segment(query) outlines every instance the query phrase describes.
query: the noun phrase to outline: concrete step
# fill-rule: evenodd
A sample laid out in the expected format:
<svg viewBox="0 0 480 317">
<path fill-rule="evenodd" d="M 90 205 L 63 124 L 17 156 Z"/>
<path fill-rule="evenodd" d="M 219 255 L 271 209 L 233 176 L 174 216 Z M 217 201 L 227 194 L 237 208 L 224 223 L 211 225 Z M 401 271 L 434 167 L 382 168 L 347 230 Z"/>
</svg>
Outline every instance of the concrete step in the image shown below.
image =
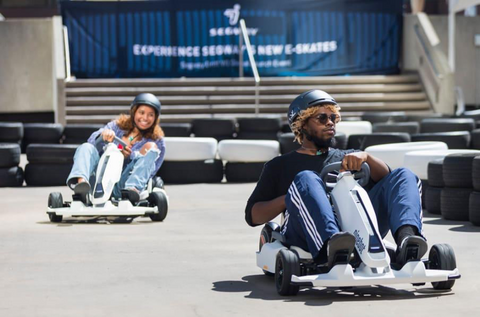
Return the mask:
<svg viewBox="0 0 480 317">
<path fill-rule="evenodd" d="M 255 95 L 255 87 L 249 86 L 230 87 L 203 86 L 197 87 L 78 87 L 66 88 L 67 97 L 79 97 L 122 96 L 127 96 L 132 100 L 137 94 L 145 92 L 155 94 L 161 99 L 165 96 L 205 95 Z M 313 89 L 320 89 L 329 92 L 330 94 L 351 93 L 359 93 L 418 92 L 422 91 L 422 86 L 417 83 L 409 83 L 405 84 L 359 84 L 317 85 L 298 85 L 262 86 L 258 88 L 261 95 L 293 94 L 297 95 L 305 91 Z"/>
<path fill-rule="evenodd" d="M 162 105 L 201 104 L 223 104 L 227 103 L 248 104 L 255 102 L 255 96 L 251 95 L 208 96 L 202 95 L 196 96 L 161 96 Z M 410 93 L 365 93 L 335 94 L 336 101 L 340 103 L 359 102 L 376 102 L 399 101 L 407 100 L 416 101 L 425 100 L 427 96 L 422 92 L 414 92 Z M 132 97 L 118 96 L 112 97 L 100 96 L 95 97 L 67 97 L 67 106 L 93 105 L 95 106 L 112 105 L 128 105 L 132 101 Z M 291 95 L 259 96 L 260 103 L 264 104 L 278 103 L 288 105 L 297 95 L 295 94 Z"/>
<path fill-rule="evenodd" d="M 252 77 L 245 77 L 241 78 L 172 78 L 164 79 L 160 78 L 156 79 L 147 78 L 137 79 L 77 79 L 67 83 L 67 88 L 80 87 L 144 87 L 191 86 L 254 86 L 255 84 Z M 261 78 L 261 86 L 280 85 L 284 84 L 307 85 L 354 84 L 368 84 L 409 83 L 418 83 L 418 74 L 403 74 L 401 75 L 376 75 L 354 76 L 338 76 L 304 77 L 265 77 Z"/>
</svg>

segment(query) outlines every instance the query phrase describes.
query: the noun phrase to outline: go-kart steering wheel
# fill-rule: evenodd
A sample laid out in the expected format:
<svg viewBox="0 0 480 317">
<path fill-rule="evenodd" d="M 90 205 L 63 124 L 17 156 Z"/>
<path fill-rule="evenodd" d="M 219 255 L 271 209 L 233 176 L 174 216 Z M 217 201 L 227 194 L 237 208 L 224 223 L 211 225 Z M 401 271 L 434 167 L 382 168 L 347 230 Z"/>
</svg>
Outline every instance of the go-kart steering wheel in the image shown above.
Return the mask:
<svg viewBox="0 0 480 317">
<path fill-rule="evenodd" d="M 113 142 L 117 142 L 115 143 L 122 145 L 124 147 L 128 146 L 127 145 L 122 139 L 117 136 L 115 136 Z M 96 145 L 101 144 L 99 143 L 103 141 L 106 143 L 111 143 L 103 140 L 103 139 L 100 134 L 96 139 L 95 141 Z"/>
<path fill-rule="evenodd" d="M 354 177 L 357 181 L 360 186 L 364 186 L 368 184 L 370 177 L 370 169 L 369 165 L 365 162 L 363 162 L 360 171 L 351 171 Z M 320 176 L 320 177 L 326 184 L 326 176 L 330 173 L 334 171 L 340 171 L 342 162 L 340 161 L 341 162 L 337 162 L 329 164 L 322 169 Z"/>
</svg>

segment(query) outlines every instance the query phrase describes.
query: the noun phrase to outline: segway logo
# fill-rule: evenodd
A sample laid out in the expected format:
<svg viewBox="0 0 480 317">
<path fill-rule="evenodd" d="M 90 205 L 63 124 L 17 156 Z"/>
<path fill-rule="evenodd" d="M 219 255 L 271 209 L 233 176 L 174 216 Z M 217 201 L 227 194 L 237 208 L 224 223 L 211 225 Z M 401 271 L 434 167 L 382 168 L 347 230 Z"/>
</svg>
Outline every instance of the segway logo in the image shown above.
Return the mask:
<svg viewBox="0 0 480 317">
<path fill-rule="evenodd" d="M 224 15 L 229 18 L 229 21 L 230 25 L 236 25 L 238 22 L 240 15 L 240 10 L 241 6 L 239 4 L 235 4 L 233 8 L 231 9 L 227 9 L 224 11 Z"/>
<path fill-rule="evenodd" d="M 355 230 L 353 233 L 353 234 L 355 237 L 355 245 L 357 249 L 357 250 L 361 255 L 364 249 L 365 250 L 366 247 L 363 241 L 363 239 L 364 238 L 360 237 L 358 230 Z"/>
<path fill-rule="evenodd" d="M 235 26 L 239 23 L 238 22 L 240 17 L 240 11 L 241 7 L 239 4 L 235 4 L 232 8 L 226 9 L 223 14 L 228 18 L 230 26 L 228 27 L 213 28 L 209 29 L 209 33 L 210 37 L 234 36 L 238 36 L 241 32 L 240 28 Z M 260 28 L 247 28 L 247 32 L 249 36 L 255 36 L 258 32 Z"/>
</svg>

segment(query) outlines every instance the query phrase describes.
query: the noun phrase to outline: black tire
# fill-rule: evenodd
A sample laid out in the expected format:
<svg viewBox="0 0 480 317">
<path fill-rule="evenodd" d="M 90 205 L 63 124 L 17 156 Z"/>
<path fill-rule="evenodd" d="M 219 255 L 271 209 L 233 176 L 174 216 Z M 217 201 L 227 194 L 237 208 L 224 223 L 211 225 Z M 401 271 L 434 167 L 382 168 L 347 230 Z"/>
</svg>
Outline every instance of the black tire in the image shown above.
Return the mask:
<svg viewBox="0 0 480 317">
<path fill-rule="evenodd" d="M 436 214 L 440 215 L 441 213 L 441 196 L 442 188 L 436 187 L 428 187 L 426 191 L 425 200 L 425 207 L 428 212 L 432 214 Z"/>
<path fill-rule="evenodd" d="M 20 145 L 15 143 L 0 143 L 0 168 L 5 167 L 9 167 L 18 166 L 20 162 L 20 158 L 21 152 Z"/>
<path fill-rule="evenodd" d="M 342 149 L 347 149 L 347 145 L 348 141 L 346 134 L 342 132 L 337 131 L 335 134 L 334 141 L 333 139 L 332 146 L 333 148 Z"/>
<path fill-rule="evenodd" d="M 441 213 L 443 218 L 447 220 L 465 221 L 469 221 L 469 203 L 470 195 L 473 189 L 469 188 L 452 188 L 446 187 L 442 189 L 441 196 Z"/>
<path fill-rule="evenodd" d="M 471 118 L 477 121 L 480 120 L 480 109 L 475 109 L 477 110 L 464 111 L 460 117 L 465 118 Z"/>
<path fill-rule="evenodd" d="M 250 131 L 239 131 L 237 135 L 237 139 L 252 140 L 277 140 L 278 138 L 278 133 L 280 132 L 266 132 L 260 131 L 262 132 Z"/>
<path fill-rule="evenodd" d="M 61 193 L 57 192 L 52 192 L 54 193 L 50 193 L 48 200 L 48 207 L 52 208 L 53 209 L 58 208 L 62 208 L 63 206 L 63 198 Z M 49 214 L 49 218 L 51 222 L 58 223 L 62 221 L 63 217 L 64 216 L 59 215 Z"/>
<path fill-rule="evenodd" d="M 239 133 L 246 132 L 269 132 L 276 133 L 280 132 L 282 125 L 280 118 L 238 118 L 237 120 Z"/>
<path fill-rule="evenodd" d="M 290 133 L 292 132 L 289 124 L 287 123 L 289 122 L 284 122 L 283 124 L 282 122 L 281 128 L 281 132 L 284 133 Z"/>
<path fill-rule="evenodd" d="M 245 183 L 252 182 L 257 182 L 259 179 L 263 169 L 265 162 L 253 163 L 229 162 L 227 162 L 225 166 L 225 175 L 227 182 Z"/>
<path fill-rule="evenodd" d="M 27 145 L 34 143 L 47 144 L 59 144 L 62 137 L 64 128 L 61 124 L 49 123 L 25 123 L 24 126 L 24 137 L 22 143 L 22 153 L 25 153 Z"/>
<path fill-rule="evenodd" d="M 353 134 L 349 136 L 347 148 L 352 149 L 357 149 L 364 150 L 370 146 L 384 144 L 393 143 L 410 142 L 410 135 L 406 133 L 373 133 L 371 134 Z"/>
<path fill-rule="evenodd" d="M 0 142 L 3 142 L 20 144 L 20 141 L 23 139 L 24 133 L 23 123 L 19 122 L 0 122 Z"/>
<path fill-rule="evenodd" d="M 475 120 L 472 118 L 430 118 L 428 119 L 424 119 L 421 121 L 420 128 L 421 133 L 449 132 L 456 131 L 471 131 L 475 129 Z"/>
<path fill-rule="evenodd" d="M 33 163 L 28 163 L 25 168 L 25 180 L 28 186 L 61 186 L 65 185 L 68 176 L 72 168 L 72 164 L 55 164 Z"/>
<path fill-rule="evenodd" d="M 159 191 L 153 191 L 149 196 L 148 200 L 150 206 L 157 206 L 158 210 L 158 214 L 150 214 L 149 216 L 151 220 L 157 222 L 162 221 L 166 218 L 168 211 L 168 201 L 166 196 L 163 192 Z"/>
<path fill-rule="evenodd" d="M 480 129 L 476 129 L 476 130 L 471 131 L 471 141 L 470 146 L 473 150 L 474 149 L 480 150 Z"/>
<path fill-rule="evenodd" d="M 405 112 L 376 112 L 372 113 L 364 113 L 361 117 L 362 120 L 371 122 L 372 124 L 376 123 L 395 122 L 401 122 L 406 121 L 406 116 Z"/>
<path fill-rule="evenodd" d="M 448 118 L 448 116 L 438 113 L 432 113 L 428 114 L 421 114 L 407 115 L 407 117 L 406 121 L 415 121 L 420 123 L 425 119 L 435 119 Z"/>
<path fill-rule="evenodd" d="M 93 133 L 104 127 L 100 124 L 67 124 L 64 129 L 63 135 L 64 133 L 63 144 L 81 144 L 86 142 L 91 135 Z"/>
<path fill-rule="evenodd" d="M 476 226 L 480 226 L 480 192 L 474 191 L 473 191 L 470 196 L 469 201 L 469 219 L 472 224 Z"/>
<path fill-rule="evenodd" d="M 167 137 L 190 137 L 192 133 L 192 125 L 189 123 L 163 123 L 162 122 L 161 127 Z"/>
<path fill-rule="evenodd" d="M 272 233 L 273 231 L 271 227 L 267 224 L 262 228 L 259 241 L 259 250 L 260 252 L 262 248 L 265 243 L 267 243 L 271 242 L 272 238 Z M 263 273 L 267 276 L 274 276 L 275 274 L 268 271 L 262 269 Z"/>
<path fill-rule="evenodd" d="M 193 119 L 192 122 L 192 133 L 197 137 L 213 137 L 219 141 L 225 139 L 230 139 L 234 137 L 235 129 L 235 124 L 234 120 L 226 119 Z"/>
<path fill-rule="evenodd" d="M 283 133 L 278 136 L 278 140 L 280 144 L 280 150 L 281 154 L 285 154 L 296 150 L 300 148 L 300 144 L 294 141 L 294 134 L 292 133 Z"/>
<path fill-rule="evenodd" d="M 424 133 L 416 134 L 411 136 L 411 142 L 430 141 L 438 141 L 445 142 L 449 149 L 468 149 L 470 144 L 470 138 L 471 140 L 470 132 L 466 131 L 458 131 L 454 132 L 446 132 Z"/>
<path fill-rule="evenodd" d="M 0 168 L 0 187 L 19 187 L 23 185 L 24 179 L 24 172 L 22 168 L 17 166 L 12 166 L 14 167 Z"/>
<path fill-rule="evenodd" d="M 417 122 L 395 122 L 385 123 L 379 122 L 381 123 L 377 123 L 373 124 L 373 132 L 376 133 L 394 132 L 407 133 L 411 135 L 416 134 L 420 132 L 420 124 Z"/>
<path fill-rule="evenodd" d="M 427 171 L 428 182 L 431 187 L 444 187 L 445 185 L 443 178 L 443 160 L 445 159 L 437 159 L 432 161 L 431 160 L 428 164 Z"/>
<path fill-rule="evenodd" d="M 474 158 L 472 164 L 472 183 L 473 187 L 476 191 L 480 191 L 480 155 Z"/>
<path fill-rule="evenodd" d="M 286 249 L 282 249 L 277 253 L 275 269 L 275 282 L 277 291 L 279 295 L 286 296 L 292 296 L 297 295 L 299 290 L 299 286 L 291 284 L 292 275 L 300 275 L 300 268 L 298 256 L 293 252 Z"/>
<path fill-rule="evenodd" d="M 456 259 L 454 251 L 452 247 L 448 244 L 434 244 L 429 253 L 429 269 L 446 270 L 454 270 L 456 267 Z M 447 290 L 452 288 L 456 280 L 447 280 L 449 281 L 436 282 L 432 282 L 432 286 L 436 289 L 441 290 Z"/>
<path fill-rule="evenodd" d="M 73 164 L 73 158 L 78 145 L 74 144 L 31 144 L 27 146 L 26 152 L 28 163 L 55 164 Z"/>
<path fill-rule="evenodd" d="M 181 184 L 204 183 L 217 183 L 221 182 L 224 176 L 223 169 L 223 164 L 221 160 L 203 160 L 199 161 L 164 161 L 158 173 L 157 174 L 163 179 L 166 184 Z"/>
<path fill-rule="evenodd" d="M 471 153 L 464 153 L 462 154 L 458 153 L 456 154 L 450 154 L 444 158 L 443 167 L 443 177 L 444 183 L 446 187 L 459 188 L 473 188 L 472 173 L 473 159 L 479 154 Z"/>
</svg>

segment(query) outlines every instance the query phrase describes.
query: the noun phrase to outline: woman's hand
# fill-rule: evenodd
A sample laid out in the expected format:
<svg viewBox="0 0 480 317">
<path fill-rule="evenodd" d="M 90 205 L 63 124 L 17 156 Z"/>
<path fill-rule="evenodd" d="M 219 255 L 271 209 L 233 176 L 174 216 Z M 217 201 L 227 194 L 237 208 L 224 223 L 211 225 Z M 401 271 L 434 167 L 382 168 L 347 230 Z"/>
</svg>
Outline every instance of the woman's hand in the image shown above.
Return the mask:
<svg viewBox="0 0 480 317">
<path fill-rule="evenodd" d="M 127 145 L 129 146 L 123 147 L 123 149 L 121 151 L 124 156 L 125 159 L 129 158 L 132 152 L 131 149 L 131 145 Z"/>
<path fill-rule="evenodd" d="M 113 142 L 113 141 L 115 138 L 115 133 L 114 131 L 109 129 L 104 129 L 102 133 L 102 137 L 105 142 Z"/>
</svg>

